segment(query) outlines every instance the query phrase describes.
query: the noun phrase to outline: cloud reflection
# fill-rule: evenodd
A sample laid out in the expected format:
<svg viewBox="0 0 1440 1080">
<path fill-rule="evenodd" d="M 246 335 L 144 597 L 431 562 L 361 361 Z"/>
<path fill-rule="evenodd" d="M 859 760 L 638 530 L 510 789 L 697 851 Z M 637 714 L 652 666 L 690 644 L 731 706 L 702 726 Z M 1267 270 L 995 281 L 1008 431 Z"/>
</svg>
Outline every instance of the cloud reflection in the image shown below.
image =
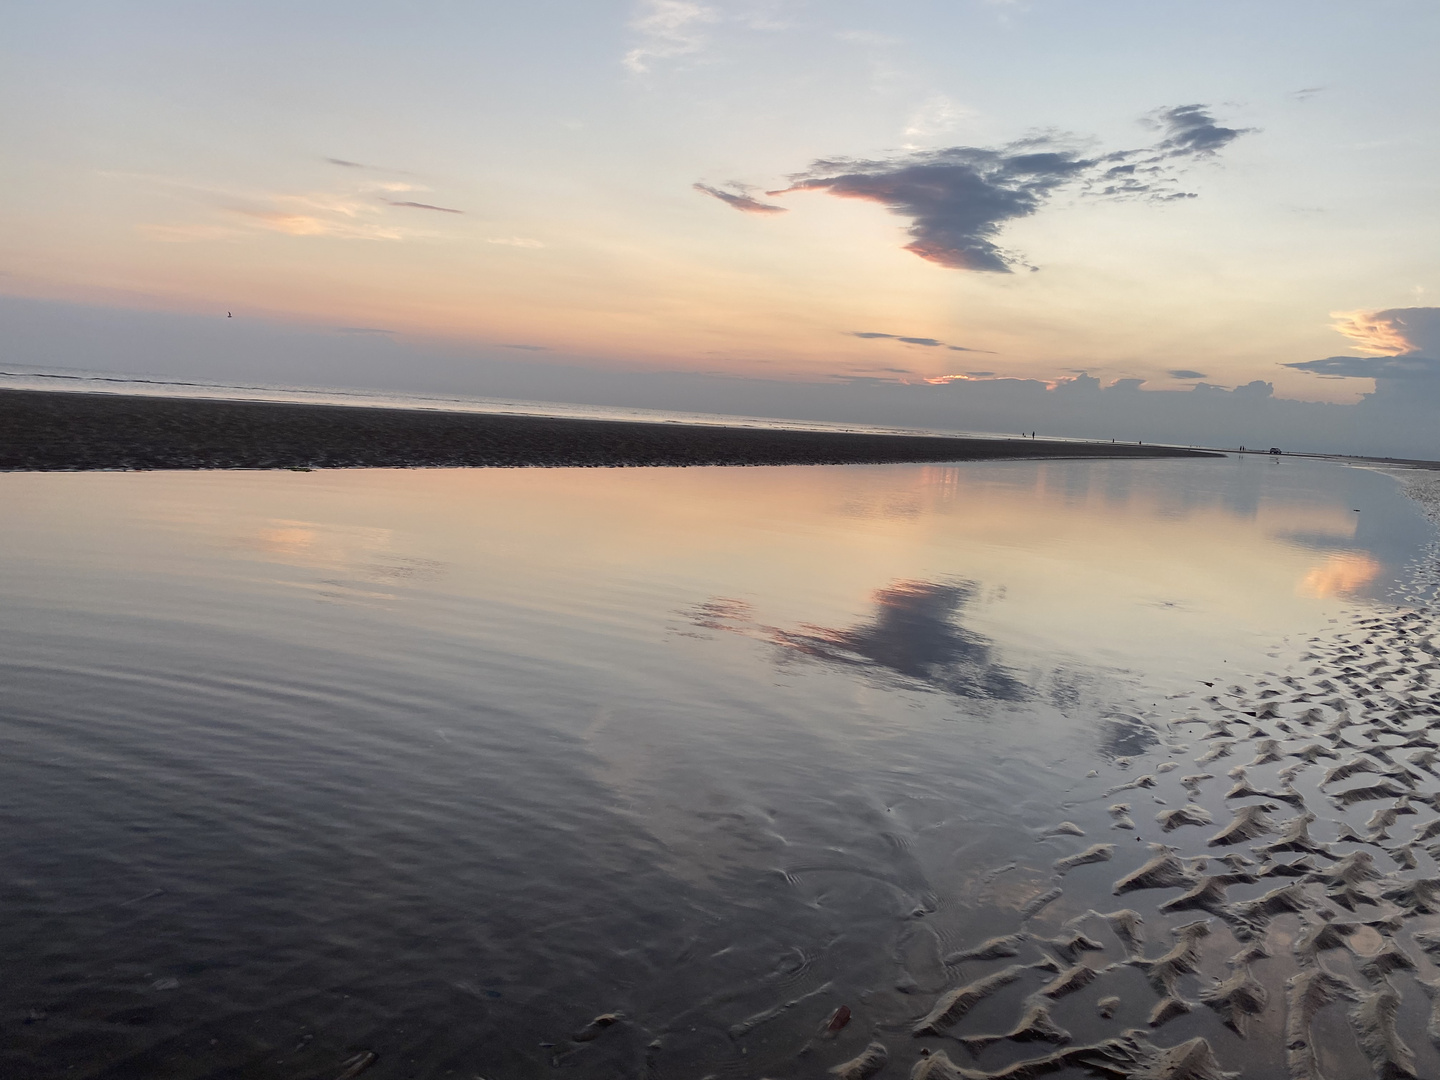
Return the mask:
<svg viewBox="0 0 1440 1080">
<path fill-rule="evenodd" d="M 1318 598 L 1352 594 L 1371 582 L 1380 573 L 1381 565 L 1369 556 L 1353 552 L 1334 554 L 1307 572 L 1299 586 L 1300 595 Z"/>
<path fill-rule="evenodd" d="M 1031 690 L 995 658 L 993 641 L 959 624 L 959 616 L 978 591 L 975 582 L 902 581 L 874 592 L 875 613 L 869 620 L 843 629 L 803 624 L 794 630 L 767 626 L 755 622 L 746 603 L 721 599 L 700 605 L 691 615 L 696 625 L 750 635 L 783 648 L 788 654 L 833 665 L 863 670 L 872 675 L 967 698 L 1019 701 L 1031 697 Z"/>
</svg>

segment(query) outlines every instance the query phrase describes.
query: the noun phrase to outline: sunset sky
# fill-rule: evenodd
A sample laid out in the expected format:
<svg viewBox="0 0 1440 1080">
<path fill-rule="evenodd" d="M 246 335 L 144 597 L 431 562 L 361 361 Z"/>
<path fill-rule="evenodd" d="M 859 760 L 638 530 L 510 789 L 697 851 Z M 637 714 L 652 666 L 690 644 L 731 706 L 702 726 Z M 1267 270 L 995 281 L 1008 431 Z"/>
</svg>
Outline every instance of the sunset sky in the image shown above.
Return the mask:
<svg viewBox="0 0 1440 1080">
<path fill-rule="evenodd" d="M 1440 216 L 1435 213 L 1440 6 L 1418 0 L 1215 0 L 1200 5 L 1138 0 L 831 0 L 532 0 L 526 3 L 56 2 L 8 5 L 0 16 L 0 90 L 5 130 L 0 289 L 15 324 L 65 311 L 146 312 L 146 327 L 226 316 L 314 339 L 391 341 L 400 368 L 434 354 L 621 373 L 698 372 L 808 384 L 989 378 L 1143 380 L 1146 391 L 1273 382 L 1276 397 L 1347 403 L 1374 389 L 1370 374 L 1440 383 Z M 103 349 L 34 356 L 12 344 L 7 365 L 116 366 Z"/>
</svg>

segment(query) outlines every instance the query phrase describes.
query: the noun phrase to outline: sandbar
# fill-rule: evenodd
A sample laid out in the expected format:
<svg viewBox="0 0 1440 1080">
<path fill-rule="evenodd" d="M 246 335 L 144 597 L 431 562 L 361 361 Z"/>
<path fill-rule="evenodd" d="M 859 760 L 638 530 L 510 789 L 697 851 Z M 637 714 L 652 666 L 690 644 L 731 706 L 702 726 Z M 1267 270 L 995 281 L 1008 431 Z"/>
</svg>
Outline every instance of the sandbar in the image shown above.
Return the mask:
<svg viewBox="0 0 1440 1080">
<path fill-rule="evenodd" d="M 714 426 L 685 423 L 639 422 L 396 408 L 0 389 L 0 469 L 29 471 L 425 467 L 731 466 L 907 463 L 1015 459 L 1215 457 L 1212 452 L 1153 445 Z"/>
</svg>

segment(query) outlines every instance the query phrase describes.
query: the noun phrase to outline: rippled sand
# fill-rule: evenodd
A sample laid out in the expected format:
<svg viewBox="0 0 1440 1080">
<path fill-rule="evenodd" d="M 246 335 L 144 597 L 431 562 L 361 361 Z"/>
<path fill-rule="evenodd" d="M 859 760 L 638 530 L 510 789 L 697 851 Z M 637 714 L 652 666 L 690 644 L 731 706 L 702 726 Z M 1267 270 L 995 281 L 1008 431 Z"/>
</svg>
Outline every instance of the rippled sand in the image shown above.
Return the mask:
<svg viewBox="0 0 1440 1080">
<path fill-rule="evenodd" d="M 1094 772 L 1075 788 L 1076 806 L 1107 805 L 1114 839 L 1096 843 L 1069 820 L 1042 832 L 1039 842 L 1075 849 L 1052 861 L 1052 878 L 1019 904 L 1013 932 L 962 948 L 943 958 L 952 982 L 908 1034 L 921 1042 L 911 1080 L 960 1077 L 1008 1080 L 1062 1072 L 1160 1080 L 1283 1075 L 1299 1080 L 1433 1076 L 1433 1053 L 1417 1064 L 1416 1045 L 1440 1045 L 1440 631 L 1435 619 L 1436 552 L 1413 568 L 1412 606 L 1352 618 L 1329 635 L 1313 638 L 1295 663 L 1253 679 L 1211 684 L 1194 705 L 1164 720 L 1126 719 L 1155 732 L 1156 750 L 1114 762 L 1129 778 L 1115 781 Z M 1106 906 L 1094 906 L 1095 890 L 1067 888 L 1068 872 L 1102 862 L 1115 875 Z M 1012 1024 L 995 1026 L 971 1019 L 977 1004 L 1005 992 Z M 1424 474 L 1410 478 L 1411 493 L 1436 511 L 1440 482 Z M 1255 1049 L 1230 1041 L 1220 1052 L 1200 1030 L 1218 1023 Z M 993 1061 L 991 1048 L 1007 1044 L 1034 1049 Z"/>
</svg>

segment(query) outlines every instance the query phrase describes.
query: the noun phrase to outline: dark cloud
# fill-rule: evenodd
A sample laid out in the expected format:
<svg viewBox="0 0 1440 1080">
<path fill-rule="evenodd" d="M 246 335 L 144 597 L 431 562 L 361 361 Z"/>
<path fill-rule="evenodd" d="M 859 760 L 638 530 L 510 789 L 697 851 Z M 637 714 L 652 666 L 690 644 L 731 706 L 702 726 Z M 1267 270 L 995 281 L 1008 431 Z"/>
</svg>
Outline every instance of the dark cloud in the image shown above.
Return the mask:
<svg viewBox="0 0 1440 1080">
<path fill-rule="evenodd" d="M 1139 378 L 1118 378 L 1111 383 L 1106 389 L 1114 391 L 1125 392 L 1140 391 L 1146 380 Z"/>
<path fill-rule="evenodd" d="M 541 345 L 518 343 L 505 343 L 500 346 L 504 348 L 527 351 L 549 351 L 549 347 Z"/>
<path fill-rule="evenodd" d="M 1376 380 L 1377 392 L 1402 388 L 1410 394 L 1423 387 L 1426 396 L 1440 395 L 1440 307 L 1416 307 L 1347 313 L 1335 327 L 1365 350 L 1389 355 L 1355 356 L 1333 356 L 1311 361 L 1288 363 L 1285 367 L 1331 378 L 1366 378 Z"/>
<path fill-rule="evenodd" d="M 876 202 L 911 220 L 907 250 L 943 267 L 1008 273 L 1019 257 L 1000 248 L 995 241 L 1003 223 L 1034 214 L 1056 188 L 1084 174 L 1094 163 L 1063 150 L 996 150 L 955 146 L 889 161 L 867 160 L 817 161 L 807 173 L 794 178 L 791 187 L 768 194 L 821 190 L 837 196 Z"/>
<path fill-rule="evenodd" d="M 371 335 L 394 336 L 395 332 L 390 330 L 377 328 L 361 327 L 337 327 L 335 332 L 351 335 Z"/>
<path fill-rule="evenodd" d="M 1255 398 L 1269 398 L 1274 396 L 1274 387 L 1273 383 L 1258 379 L 1246 384 L 1235 387 L 1232 393 L 1237 396 Z"/>
<path fill-rule="evenodd" d="M 968 378 L 987 378 L 994 377 L 996 373 L 992 371 L 971 371 L 965 373 Z"/>
<path fill-rule="evenodd" d="M 412 201 L 385 200 L 390 206 L 414 208 L 456 214 L 464 214 L 462 210 L 435 205 Z"/>
<path fill-rule="evenodd" d="M 1329 377 L 1343 378 L 1398 379 L 1433 379 L 1440 375 L 1440 360 L 1412 354 L 1391 356 L 1360 357 L 1352 356 L 1334 356 L 1317 360 L 1284 364 L 1285 367 Z"/>
<path fill-rule="evenodd" d="M 868 620 L 846 627 L 830 628 L 806 624 L 790 630 L 756 623 L 749 607 L 741 601 L 718 599 L 698 606 L 690 615 L 698 626 L 757 637 L 782 648 L 782 657 L 804 659 L 867 674 L 884 681 L 961 697 L 1023 702 L 1033 694 L 1016 672 L 998 658 L 993 640 L 962 625 L 962 616 L 979 591 L 975 582 L 900 581 L 873 593 L 874 613 Z"/>
<path fill-rule="evenodd" d="M 1154 114 L 1155 119 L 1168 135 L 1155 149 L 1168 157 L 1202 157 L 1211 156 L 1251 129 L 1237 129 L 1220 126 L 1204 104 L 1193 104 L 1162 109 Z"/>
<path fill-rule="evenodd" d="M 855 374 L 833 374 L 829 377 L 835 381 L 850 386 L 862 387 L 867 386 L 894 386 L 903 385 L 903 381 L 893 377 Z"/>
<path fill-rule="evenodd" d="M 899 335 L 890 333 L 876 332 L 848 331 L 848 335 L 867 340 L 880 339 L 894 340 L 899 342 L 927 347 L 941 347 L 954 351 L 993 354 L 992 351 L 960 346 L 950 345 L 940 340 L 929 337 Z"/>
<path fill-rule="evenodd" d="M 1320 93 L 1327 88 L 1323 86 L 1314 86 L 1300 89 L 1292 92 L 1291 96 L 1297 100 L 1304 101 L 1315 95 Z"/>
<path fill-rule="evenodd" d="M 356 162 L 330 157 L 323 159 L 328 163 L 349 168 L 366 168 L 367 166 Z"/>
<path fill-rule="evenodd" d="M 722 201 L 736 209 L 743 212 L 761 214 L 773 214 L 787 212 L 786 207 L 763 203 L 742 191 L 736 192 L 727 191 L 701 183 L 695 183 L 692 188 Z"/>
<path fill-rule="evenodd" d="M 1174 369 L 1166 372 L 1171 378 L 1180 380 L 1203 379 L 1207 377 L 1205 373 L 1186 369 Z"/>
<path fill-rule="evenodd" d="M 961 146 L 922 151 L 886 159 L 822 159 L 790 178 L 790 187 L 766 192 L 773 197 L 801 191 L 822 191 L 838 197 L 874 202 L 909 220 L 907 250 L 935 264 L 954 269 L 1006 273 L 1025 265 L 1021 256 L 1000 246 L 999 236 L 1004 224 L 1036 214 L 1060 188 L 1075 184 L 1086 196 L 1163 202 L 1196 197 L 1194 193 L 1177 190 L 1176 170 L 1188 159 L 1210 158 L 1246 131 L 1220 126 L 1205 105 L 1193 104 L 1165 108 L 1151 114 L 1150 121 L 1164 136 L 1150 147 L 1091 156 L 1049 137 L 1025 139 L 999 148 Z M 773 213 L 784 208 L 759 202 L 750 196 L 696 184 L 698 189 L 746 212 Z"/>
</svg>

